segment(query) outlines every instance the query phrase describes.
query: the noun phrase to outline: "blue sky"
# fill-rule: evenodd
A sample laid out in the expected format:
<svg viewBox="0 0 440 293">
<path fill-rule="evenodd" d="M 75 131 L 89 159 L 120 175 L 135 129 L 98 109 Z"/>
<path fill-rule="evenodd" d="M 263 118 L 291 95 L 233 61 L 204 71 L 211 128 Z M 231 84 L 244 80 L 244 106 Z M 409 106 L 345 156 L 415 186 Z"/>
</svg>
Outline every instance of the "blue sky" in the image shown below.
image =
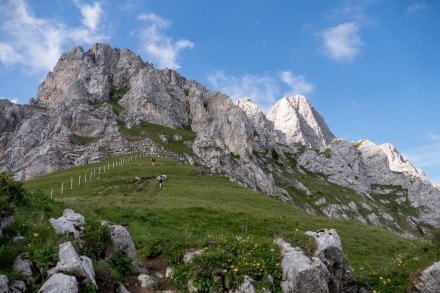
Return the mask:
<svg viewBox="0 0 440 293">
<path fill-rule="evenodd" d="M 325 0 L 298 1 L 290 0 L 269 1 L 231 0 L 215 1 L 195 0 L 0 0 L 0 97 L 23 103 L 36 96 L 38 86 L 52 69 L 63 52 L 79 44 L 86 50 L 95 42 L 105 42 L 114 47 L 130 49 L 157 68 L 173 68 L 187 78 L 194 79 L 211 89 L 227 93 L 234 101 L 242 97 L 251 97 L 265 112 L 284 95 L 304 94 L 323 117 L 336 136 L 352 141 L 366 138 L 377 144 L 388 142 L 392 144 L 415 165 L 423 170 L 433 182 L 440 183 L 440 7 L 440 1 L 386 0 L 331 1 Z"/>
</svg>

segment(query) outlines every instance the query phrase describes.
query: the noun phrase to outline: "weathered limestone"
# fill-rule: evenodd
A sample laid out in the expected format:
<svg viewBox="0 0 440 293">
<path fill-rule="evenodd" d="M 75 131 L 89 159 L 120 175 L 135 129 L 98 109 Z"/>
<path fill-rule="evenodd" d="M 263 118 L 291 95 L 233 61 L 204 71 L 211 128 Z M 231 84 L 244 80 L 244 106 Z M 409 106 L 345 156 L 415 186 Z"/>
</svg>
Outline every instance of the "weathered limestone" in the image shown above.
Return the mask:
<svg viewBox="0 0 440 293">
<path fill-rule="evenodd" d="M 282 283 L 282 288 L 283 292 L 320 292 L 345 293 L 367 292 L 362 288 L 358 288 L 354 283 L 354 270 L 347 266 L 343 253 L 341 241 L 335 229 L 322 229 L 315 232 L 309 231 L 305 233 L 315 239 L 317 246 L 313 257 L 307 257 L 301 249 L 293 247 L 279 238 L 274 241 L 280 247 L 282 256 L 281 267 L 283 272 Z"/>
<path fill-rule="evenodd" d="M 73 235 L 74 238 L 79 238 L 80 232 L 84 229 L 85 221 L 84 217 L 80 214 L 76 213 L 71 209 L 65 209 L 62 216 L 57 219 L 50 218 L 49 221 L 55 232 L 57 234 Z"/>
<path fill-rule="evenodd" d="M 59 245 L 59 260 L 56 266 L 48 271 L 48 275 L 51 276 L 58 273 L 62 273 L 76 276 L 78 279 L 92 282 L 97 289 L 92 262 L 87 256 L 79 256 L 75 250 L 75 249 L 70 241 Z"/>
<path fill-rule="evenodd" d="M 424 270 L 418 277 L 414 282 L 414 288 L 412 292 L 417 293 L 433 293 L 440 292 L 440 262 L 435 262 L 429 267 Z"/>
<path fill-rule="evenodd" d="M 134 244 L 128 231 L 124 226 L 118 225 L 108 225 L 109 230 L 111 237 L 113 245 L 112 255 L 124 254 L 129 257 L 132 261 L 134 267 L 137 268 L 137 259 L 136 250 Z"/>
<path fill-rule="evenodd" d="M 79 292 L 78 287 L 78 283 L 75 277 L 61 273 L 56 273 L 49 278 L 38 291 L 40 293 L 57 293 L 61 292 L 70 293 L 75 293 Z"/>
<path fill-rule="evenodd" d="M 328 282 L 330 277 L 330 275 L 325 265 L 320 259 L 315 257 L 311 258 L 307 257 L 302 250 L 293 247 L 281 239 L 276 239 L 275 243 L 280 246 L 282 253 L 281 267 L 283 272 L 281 285 L 283 292 L 329 292 Z"/>
</svg>

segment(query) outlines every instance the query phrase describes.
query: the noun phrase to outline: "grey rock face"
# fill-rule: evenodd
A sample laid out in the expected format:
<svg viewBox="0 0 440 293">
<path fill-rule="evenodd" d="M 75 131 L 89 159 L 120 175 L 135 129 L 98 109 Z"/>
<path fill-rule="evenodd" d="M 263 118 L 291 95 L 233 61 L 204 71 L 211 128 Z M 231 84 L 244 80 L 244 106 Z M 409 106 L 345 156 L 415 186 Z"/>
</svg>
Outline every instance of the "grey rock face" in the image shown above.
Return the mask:
<svg viewBox="0 0 440 293">
<path fill-rule="evenodd" d="M 0 293 L 8 293 L 8 285 L 9 279 L 4 275 L 0 275 Z"/>
<path fill-rule="evenodd" d="M 335 229 L 323 229 L 315 232 L 306 232 L 306 234 L 314 238 L 317 244 L 317 248 L 314 255 L 319 258 L 325 265 L 329 273 L 328 287 L 330 292 L 344 292 L 344 285 L 351 284 L 355 277 L 346 271 L 352 272 L 352 269 L 347 267 L 345 263 L 345 259 L 343 254 L 341 240 Z"/>
<path fill-rule="evenodd" d="M 329 292 L 328 282 L 330 275 L 326 267 L 319 258 L 310 258 L 306 256 L 302 250 L 293 247 L 281 239 L 276 239 L 276 244 L 280 246 L 282 254 L 281 266 L 283 273 L 281 287 L 282 285 L 282 292 Z"/>
<path fill-rule="evenodd" d="M 86 280 L 92 282 L 95 286 L 97 288 L 96 282 L 94 276 L 94 272 L 92 262 L 88 257 L 84 256 L 79 256 L 75 250 L 71 242 L 66 242 L 59 245 L 59 260 L 56 266 L 48 271 L 49 276 L 57 275 L 59 273 L 63 273 L 75 276 L 80 280 Z"/>
<path fill-rule="evenodd" d="M 113 254 L 124 254 L 131 258 L 135 267 L 137 267 L 137 261 L 136 250 L 133 242 L 131 236 L 126 228 L 120 225 L 108 225 L 113 245 Z"/>
<path fill-rule="evenodd" d="M 416 218 L 407 218 L 407 225 L 414 226 L 414 221 L 435 226 L 440 226 L 440 215 L 439 211 L 440 205 L 440 191 L 432 185 L 423 173 L 400 155 L 396 149 L 389 144 L 377 145 L 369 141 L 350 142 L 335 138 L 328 146 L 321 148 L 322 151 L 306 150 L 300 155 L 298 162 L 301 166 L 310 171 L 326 175 L 329 181 L 341 186 L 353 189 L 368 198 L 374 200 L 377 195 L 384 194 L 393 194 L 392 199 L 399 205 L 406 204 L 418 210 L 419 214 Z M 388 222 L 387 226 L 397 226 L 394 220 L 386 211 L 382 211 L 379 216 L 372 212 L 365 218 L 359 215 L 358 220 L 380 226 Z M 344 209 L 354 211 L 348 206 L 325 206 L 326 214 L 330 216 L 344 218 Z M 381 209 L 382 202 L 377 202 L 376 208 Z M 326 151 L 328 155 L 322 154 Z M 364 201 L 363 206 L 367 205 Z"/>
<path fill-rule="evenodd" d="M 26 278 L 31 278 L 33 274 L 32 272 L 31 265 L 30 261 L 27 260 L 22 258 L 22 255 L 18 255 L 14 261 L 13 266 L 13 270 L 16 272 L 20 273 Z"/>
<path fill-rule="evenodd" d="M 22 293 L 26 292 L 26 285 L 24 281 L 17 280 L 13 280 L 9 285 L 9 293 Z"/>
<path fill-rule="evenodd" d="M 4 214 L 0 212 L 0 238 L 3 234 L 3 229 L 9 226 L 14 223 L 15 220 L 13 216 L 8 214 Z"/>
<path fill-rule="evenodd" d="M 75 277 L 73 276 L 67 275 L 60 273 L 56 273 L 49 278 L 38 291 L 40 293 L 57 293 L 61 292 L 72 293 L 77 293 L 78 291 L 78 283 Z"/>
<path fill-rule="evenodd" d="M 436 262 L 423 271 L 414 283 L 414 290 L 411 292 L 418 293 L 429 293 L 440 292 L 440 262 Z"/>
<path fill-rule="evenodd" d="M 85 225 L 85 218 L 81 215 L 77 213 L 70 209 L 64 209 L 63 216 L 57 219 L 50 218 L 49 221 L 51 225 L 54 229 L 56 234 L 68 234 L 66 235 L 73 234 L 74 238 L 78 238 Z"/>
</svg>

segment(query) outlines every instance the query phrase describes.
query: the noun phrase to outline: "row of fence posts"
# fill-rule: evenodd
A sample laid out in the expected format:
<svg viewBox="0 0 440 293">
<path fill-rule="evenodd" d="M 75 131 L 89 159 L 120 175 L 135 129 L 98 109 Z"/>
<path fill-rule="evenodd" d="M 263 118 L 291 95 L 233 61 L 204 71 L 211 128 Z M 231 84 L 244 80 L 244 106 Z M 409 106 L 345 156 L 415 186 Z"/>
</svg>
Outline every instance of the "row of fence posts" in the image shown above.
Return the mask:
<svg viewBox="0 0 440 293">
<path fill-rule="evenodd" d="M 78 187 L 81 183 L 85 184 L 88 182 L 92 181 L 92 179 L 96 178 L 96 173 L 99 175 L 104 174 L 110 170 L 128 163 L 133 161 L 133 155 L 135 160 L 138 158 L 148 157 L 153 155 L 156 156 L 156 153 L 147 153 L 145 154 L 139 153 L 134 155 L 132 154 L 127 158 L 121 158 L 117 161 L 109 162 L 105 165 L 96 167 L 88 175 L 88 172 L 83 175 L 78 175 Z M 72 176 L 70 179 L 70 190 L 73 190 L 74 184 L 74 179 Z M 64 191 L 64 180 L 61 183 L 60 195 L 63 195 Z M 50 197 L 53 198 L 54 194 L 54 188 L 52 188 Z"/>
</svg>

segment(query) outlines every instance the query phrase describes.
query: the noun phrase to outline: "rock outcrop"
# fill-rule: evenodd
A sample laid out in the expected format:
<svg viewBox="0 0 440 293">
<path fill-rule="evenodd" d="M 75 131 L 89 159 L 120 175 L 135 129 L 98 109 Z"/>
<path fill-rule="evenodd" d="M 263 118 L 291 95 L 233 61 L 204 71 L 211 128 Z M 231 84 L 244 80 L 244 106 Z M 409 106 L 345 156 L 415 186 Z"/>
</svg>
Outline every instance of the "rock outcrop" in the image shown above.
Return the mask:
<svg viewBox="0 0 440 293">
<path fill-rule="evenodd" d="M 347 292 L 367 292 L 367 290 L 354 285 L 354 271 L 348 265 L 343 253 L 341 241 L 337 232 L 333 229 L 322 229 L 315 232 L 308 231 L 305 234 L 313 237 L 317 245 L 314 256 L 308 257 L 299 247 L 293 247 L 288 243 L 279 238 L 274 241 L 280 247 L 282 258 L 281 263 L 282 273 L 282 292 Z"/>
<path fill-rule="evenodd" d="M 84 282 L 90 282 L 94 284 L 97 289 L 94 272 L 92 263 L 91 259 L 86 256 L 79 256 L 75 250 L 75 249 L 70 241 L 59 245 L 59 249 L 58 260 L 56 267 L 52 268 L 48 271 L 48 276 L 50 277 L 59 273 L 67 275 L 75 276 L 77 280 L 81 280 Z"/>
<path fill-rule="evenodd" d="M 56 234 L 67 235 L 71 235 L 75 238 L 78 238 L 81 232 L 84 228 L 85 222 L 85 218 L 81 215 L 75 212 L 71 209 L 65 209 L 62 216 L 57 219 L 50 218 L 49 221 Z"/>
<path fill-rule="evenodd" d="M 440 292 L 440 262 L 436 262 L 422 272 L 420 274 L 413 283 L 414 288 L 411 292 L 418 293 L 429 293 Z"/>
</svg>

